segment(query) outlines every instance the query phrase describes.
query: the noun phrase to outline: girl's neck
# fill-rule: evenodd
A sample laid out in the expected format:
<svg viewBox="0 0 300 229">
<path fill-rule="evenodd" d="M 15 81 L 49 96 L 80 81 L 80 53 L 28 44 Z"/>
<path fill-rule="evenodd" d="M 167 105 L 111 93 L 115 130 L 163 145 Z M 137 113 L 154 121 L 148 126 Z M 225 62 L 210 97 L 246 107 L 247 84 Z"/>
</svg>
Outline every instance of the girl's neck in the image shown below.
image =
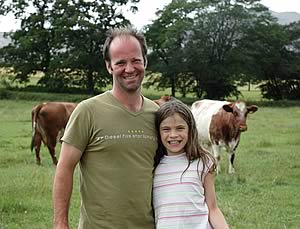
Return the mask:
<svg viewBox="0 0 300 229">
<path fill-rule="evenodd" d="M 186 156 L 186 153 L 184 152 L 177 154 L 172 154 L 164 155 L 167 157 L 179 157 Z"/>
</svg>

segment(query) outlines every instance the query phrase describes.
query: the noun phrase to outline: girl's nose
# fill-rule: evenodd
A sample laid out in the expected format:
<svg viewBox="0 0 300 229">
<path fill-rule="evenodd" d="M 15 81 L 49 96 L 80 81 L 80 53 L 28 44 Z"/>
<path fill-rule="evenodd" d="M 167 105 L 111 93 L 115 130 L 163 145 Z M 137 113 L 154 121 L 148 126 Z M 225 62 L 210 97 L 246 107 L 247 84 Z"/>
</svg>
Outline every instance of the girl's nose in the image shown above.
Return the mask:
<svg viewBox="0 0 300 229">
<path fill-rule="evenodd" d="M 175 130 L 171 130 L 170 135 L 170 137 L 177 137 L 178 135 L 177 131 Z"/>
</svg>

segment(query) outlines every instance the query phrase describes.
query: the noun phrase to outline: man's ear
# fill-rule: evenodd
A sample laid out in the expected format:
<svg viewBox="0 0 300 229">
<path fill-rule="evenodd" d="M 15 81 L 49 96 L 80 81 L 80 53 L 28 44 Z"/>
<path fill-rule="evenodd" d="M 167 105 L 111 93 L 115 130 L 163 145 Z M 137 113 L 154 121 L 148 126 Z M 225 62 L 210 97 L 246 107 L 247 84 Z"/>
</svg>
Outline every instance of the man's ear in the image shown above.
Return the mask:
<svg viewBox="0 0 300 229">
<path fill-rule="evenodd" d="M 113 71 L 111 64 L 111 62 L 105 61 L 107 70 L 111 75 Z"/>
</svg>

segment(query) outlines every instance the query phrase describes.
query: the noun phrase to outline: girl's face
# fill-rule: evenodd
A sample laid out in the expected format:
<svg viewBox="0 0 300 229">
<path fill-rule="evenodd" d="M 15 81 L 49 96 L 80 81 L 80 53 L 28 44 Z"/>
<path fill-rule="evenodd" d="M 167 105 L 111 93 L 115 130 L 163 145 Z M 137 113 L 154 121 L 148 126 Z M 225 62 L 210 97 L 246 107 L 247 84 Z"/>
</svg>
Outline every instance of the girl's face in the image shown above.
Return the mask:
<svg viewBox="0 0 300 229">
<path fill-rule="evenodd" d="M 185 151 L 185 147 L 187 143 L 188 139 L 189 128 L 187 124 L 184 119 L 183 120 L 177 112 L 173 115 L 168 117 L 161 122 L 159 131 L 160 131 L 161 140 L 166 149 L 169 156 L 172 155 L 177 155 L 182 153 Z"/>
</svg>

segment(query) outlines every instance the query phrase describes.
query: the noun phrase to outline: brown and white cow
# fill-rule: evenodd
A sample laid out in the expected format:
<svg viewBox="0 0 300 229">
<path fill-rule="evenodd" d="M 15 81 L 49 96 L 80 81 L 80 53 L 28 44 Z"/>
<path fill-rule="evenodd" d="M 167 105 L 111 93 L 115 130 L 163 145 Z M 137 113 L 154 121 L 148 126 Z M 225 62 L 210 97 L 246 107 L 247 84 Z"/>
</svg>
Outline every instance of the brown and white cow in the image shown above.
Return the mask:
<svg viewBox="0 0 300 229">
<path fill-rule="evenodd" d="M 168 95 L 164 95 L 162 96 L 158 99 L 157 100 L 153 100 L 154 102 L 160 106 L 169 101 L 175 98 L 171 97 L 173 96 Z"/>
<path fill-rule="evenodd" d="M 57 159 L 55 153 L 55 148 L 56 144 L 62 133 L 68 121 L 71 114 L 75 108 L 77 104 L 73 103 L 61 102 L 48 102 L 46 103 L 42 103 L 35 106 L 32 110 L 32 132 L 31 151 L 35 148 L 36 160 L 37 164 L 41 163 L 40 155 L 40 151 L 41 143 L 42 142 L 46 145 L 52 158 L 53 164 L 57 165 Z"/>
<path fill-rule="evenodd" d="M 234 173 L 235 171 L 233 163 L 234 162 L 235 152 L 240 140 L 240 136 L 241 132 L 246 131 L 247 127 L 246 120 L 248 113 L 253 113 L 257 111 L 258 107 L 254 105 L 248 106 L 242 101 L 237 101 L 233 102 L 210 100 L 201 100 L 193 103 L 191 107 L 192 112 L 195 118 L 199 136 L 199 141 L 202 147 L 212 153 L 217 160 L 217 173 L 220 172 L 220 152 L 222 147 L 225 147 L 228 154 L 229 166 L 228 173 Z"/>
</svg>

